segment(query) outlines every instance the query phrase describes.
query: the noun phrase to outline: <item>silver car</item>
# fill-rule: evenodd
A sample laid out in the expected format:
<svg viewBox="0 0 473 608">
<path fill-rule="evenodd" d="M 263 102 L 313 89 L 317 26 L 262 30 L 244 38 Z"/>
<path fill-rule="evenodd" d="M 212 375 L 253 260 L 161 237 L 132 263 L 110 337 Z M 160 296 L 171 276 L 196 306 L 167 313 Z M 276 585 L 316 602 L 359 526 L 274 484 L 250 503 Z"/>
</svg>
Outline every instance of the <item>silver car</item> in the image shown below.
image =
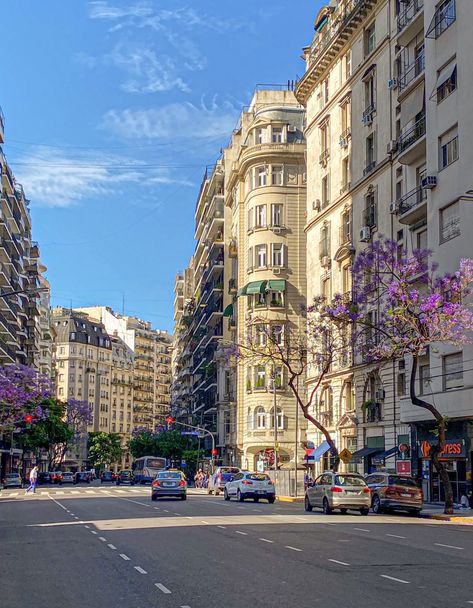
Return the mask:
<svg viewBox="0 0 473 608">
<path fill-rule="evenodd" d="M 362 476 L 354 473 L 340 473 L 326 472 L 321 475 L 307 488 L 305 496 L 305 511 L 311 511 L 315 507 L 322 508 L 325 514 L 331 514 L 334 509 L 338 509 L 344 514 L 350 509 L 359 510 L 362 515 L 367 515 L 371 504 L 371 492 Z"/>
<path fill-rule="evenodd" d="M 22 486 L 22 479 L 19 473 L 9 473 L 5 475 L 3 482 L 3 486 L 5 489 L 8 488 L 21 488 Z"/>
<path fill-rule="evenodd" d="M 158 473 L 152 483 L 152 492 L 151 497 L 154 502 L 160 497 L 178 497 L 182 500 L 187 500 L 187 483 L 184 474 L 180 471 L 175 470 L 173 471 L 163 471 Z"/>
</svg>

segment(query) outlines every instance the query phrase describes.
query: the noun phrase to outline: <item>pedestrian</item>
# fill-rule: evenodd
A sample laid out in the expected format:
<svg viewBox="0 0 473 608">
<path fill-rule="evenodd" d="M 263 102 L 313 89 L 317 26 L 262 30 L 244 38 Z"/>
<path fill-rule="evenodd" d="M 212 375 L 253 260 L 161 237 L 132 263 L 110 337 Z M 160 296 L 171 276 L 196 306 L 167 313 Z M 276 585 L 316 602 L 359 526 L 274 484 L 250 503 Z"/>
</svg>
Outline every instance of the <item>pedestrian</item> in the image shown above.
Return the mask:
<svg viewBox="0 0 473 608">
<path fill-rule="evenodd" d="M 36 464 L 30 472 L 29 478 L 30 484 L 28 488 L 26 489 L 25 494 L 29 493 L 30 489 L 31 491 L 32 489 L 34 494 L 36 491 L 36 487 L 38 476 L 38 467 Z"/>
</svg>

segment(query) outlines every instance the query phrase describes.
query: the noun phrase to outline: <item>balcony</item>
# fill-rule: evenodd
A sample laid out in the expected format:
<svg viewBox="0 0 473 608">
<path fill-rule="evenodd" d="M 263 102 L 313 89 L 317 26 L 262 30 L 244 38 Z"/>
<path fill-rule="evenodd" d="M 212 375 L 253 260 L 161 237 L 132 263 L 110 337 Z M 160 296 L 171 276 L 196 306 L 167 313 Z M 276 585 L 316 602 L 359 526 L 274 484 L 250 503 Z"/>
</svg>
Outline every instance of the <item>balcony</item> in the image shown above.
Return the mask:
<svg viewBox="0 0 473 608">
<path fill-rule="evenodd" d="M 346 148 L 348 145 L 349 141 L 351 138 L 351 128 L 346 128 L 341 134 L 339 139 L 339 143 L 341 147 Z"/>
<path fill-rule="evenodd" d="M 347 224 L 339 227 L 339 246 L 342 246 L 351 243 L 352 239 L 351 230 L 351 226 Z"/>
<path fill-rule="evenodd" d="M 456 18 L 455 0 L 451 0 L 443 4 L 437 9 L 425 35 L 426 38 L 431 38 L 436 39 L 455 22 Z"/>
<path fill-rule="evenodd" d="M 417 82 L 418 78 L 424 73 L 425 67 L 425 55 L 422 51 L 413 62 L 400 74 L 399 79 L 399 93 L 404 91 L 413 84 Z"/>
<path fill-rule="evenodd" d="M 373 102 L 365 109 L 362 115 L 362 120 L 363 124 L 367 125 L 372 123 L 373 119 L 373 115 L 376 110 L 376 104 Z"/>
<path fill-rule="evenodd" d="M 411 0 L 407 3 L 401 4 L 401 9 L 397 18 L 397 27 L 398 37 L 397 41 L 399 45 L 404 46 L 419 33 L 420 33 L 423 27 L 423 17 L 424 0 Z"/>
<path fill-rule="evenodd" d="M 399 217 L 399 221 L 404 224 L 412 224 L 425 216 L 427 204 L 427 190 L 419 186 L 414 189 L 402 197 L 397 203 Z"/>
<path fill-rule="evenodd" d="M 368 175 L 375 169 L 376 165 L 376 160 L 371 160 L 373 161 L 369 162 L 363 170 L 363 175 L 364 177 Z"/>
<path fill-rule="evenodd" d="M 238 250 L 237 241 L 234 239 L 232 239 L 229 244 L 228 250 L 228 254 L 230 258 L 236 258 L 238 254 Z"/>
<path fill-rule="evenodd" d="M 348 192 L 351 188 L 351 181 L 348 181 L 344 183 L 340 189 L 340 194 L 341 196 Z"/>
<path fill-rule="evenodd" d="M 327 148 L 323 150 L 319 156 L 319 162 L 324 168 L 327 164 L 328 160 L 330 156 L 330 152 Z"/>
<path fill-rule="evenodd" d="M 402 133 L 398 141 L 398 148 L 399 152 L 398 161 L 402 164 L 409 164 L 418 158 L 425 155 L 426 147 L 425 135 L 426 133 L 426 119 L 424 115 L 417 122 Z"/>
<path fill-rule="evenodd" d="M 229 294 L 233 294 L 237 293 L 238 288 L 237 287 L 237 279 L 233 278 L 232 278 L 230 279 L 229 280 L 228 288 L 228 292 Z"/>
</svg>

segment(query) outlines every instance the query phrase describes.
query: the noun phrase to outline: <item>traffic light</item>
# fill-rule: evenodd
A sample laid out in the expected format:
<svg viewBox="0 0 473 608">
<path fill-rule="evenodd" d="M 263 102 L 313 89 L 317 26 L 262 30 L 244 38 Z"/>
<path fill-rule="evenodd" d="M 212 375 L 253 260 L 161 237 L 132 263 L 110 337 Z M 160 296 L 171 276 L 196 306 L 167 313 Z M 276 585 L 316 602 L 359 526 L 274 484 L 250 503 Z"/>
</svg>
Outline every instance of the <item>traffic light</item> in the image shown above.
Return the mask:
<svg viewBox="0 0 473 608">
<path fill-rule="evenodd" d="M 218 454 L 218 450 L 215 448 L 211 450 L 211 452 L 212 456 L 216 456 Z"/>
<path fill-rule="evenodd" d="M 33 418 L 31 414 L 27 414 L 24 418 L 26 427 L 26 429 L 31 429 L 32 423 Z"/>
<path fill-rule="evenodd" d="M 171 416 L 170 415 L 166 417 L 167 427 L 168 425 L 168 430 L 175 421 L 175 419 Z"/>
</svg>

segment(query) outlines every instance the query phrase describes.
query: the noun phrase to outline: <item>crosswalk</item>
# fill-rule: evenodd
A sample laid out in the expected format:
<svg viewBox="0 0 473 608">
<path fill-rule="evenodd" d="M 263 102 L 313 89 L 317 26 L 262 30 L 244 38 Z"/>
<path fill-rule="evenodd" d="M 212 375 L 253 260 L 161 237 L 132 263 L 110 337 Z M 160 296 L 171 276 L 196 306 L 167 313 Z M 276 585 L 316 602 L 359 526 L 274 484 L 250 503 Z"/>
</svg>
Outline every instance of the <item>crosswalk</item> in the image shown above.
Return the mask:
<svg viewBox="0 0 473 608">
<path fill-rule="evenodd" d="M 97 496 L 130 495 L 131 494 L 144 496 L 149 494 L 150 490 L 148 487 L 138 488 L 127 487 L 126 489 L 118 488 L 114 486 L 106 488 L 99 487 L 87 489 L 67 489 L 43 488 L 39 488 L 35 494 L 30 493 L 25 495 L 25 490 L 0 490 L 0 500 L 22 498 L 26 498 L 41 497 L 45 498 L 54 497 L 60 497 L 65 498 L 69 496 L 72 497 L 85 496 L 86 495 L 90 497 Z"/>
</svg>

